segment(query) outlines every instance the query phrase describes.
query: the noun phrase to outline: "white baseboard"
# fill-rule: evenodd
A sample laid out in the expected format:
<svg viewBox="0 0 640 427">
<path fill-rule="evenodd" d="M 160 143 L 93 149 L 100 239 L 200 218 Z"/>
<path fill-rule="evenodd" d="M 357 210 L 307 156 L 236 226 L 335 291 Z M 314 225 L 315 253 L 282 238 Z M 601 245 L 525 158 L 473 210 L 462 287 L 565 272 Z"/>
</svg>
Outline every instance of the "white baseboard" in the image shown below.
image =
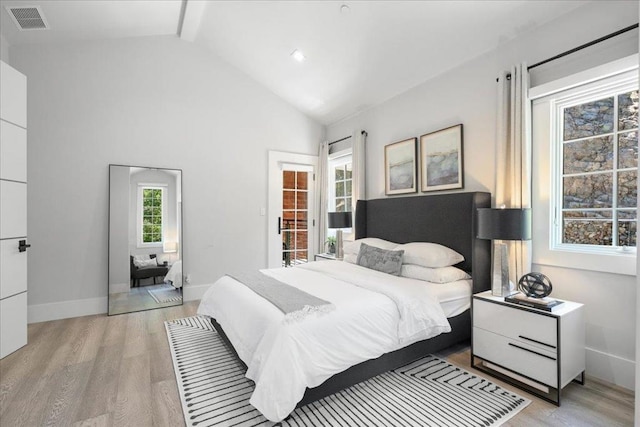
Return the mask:
<svg viewBox="0 0 640 427">
<path fill-rule="evenodd" d="M 34 323 L 76 317 L 99 314 L 106 314 L 108 310 L 108 297 L 99 297 L 86 299 L 66 301 L 51 303 L 28 305 L 28 323 Z M 183 287 L 183 291 L 184 301 L 191 301 L 201 299 L 206 290 L 212 285 L 209 284 L 201 285 L 188 285 Z"/>
<path fill-rule="evenodd" d="M 590 348 L 586 348 L 586 375 L 594 377 L 606 381 L 630 390 L 635 390 L 635 361 L 626 359 Z"/>
<path fill-rule="evenodd" d="M 108 307 L 108 297 L 100 297 L 87 299 L 66 301 L 51 303 L 28 305 L 28 323 L 34 323 L 68 318 L 107 313 Z"/>
</svg>

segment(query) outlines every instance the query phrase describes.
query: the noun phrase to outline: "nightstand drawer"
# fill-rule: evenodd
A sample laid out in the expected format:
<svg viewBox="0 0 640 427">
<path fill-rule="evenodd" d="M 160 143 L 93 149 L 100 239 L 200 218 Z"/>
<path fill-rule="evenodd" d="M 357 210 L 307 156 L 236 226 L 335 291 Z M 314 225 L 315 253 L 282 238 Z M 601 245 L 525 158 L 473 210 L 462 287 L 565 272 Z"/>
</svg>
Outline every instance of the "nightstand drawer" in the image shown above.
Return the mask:
<svg viewBox="0 0 640 427">
<path fill-rule="evenodd" d="M 548 351 L 519 340 L 511 339 L 479 328 L 473 327 L 473 347 L 474 355 L 483 359 L 514 371 L 551 387 L 557 388 L 557 355 L 552 351 Z"/>
<path fill-rule="evenodd" d="M 534 347 L 544 350 L 557 352 L 557 318 L 524 310 L 513 307 L 475 299 L 473 306 L 473 326 L 519 341 L 525 341 Z"/>
</svg>

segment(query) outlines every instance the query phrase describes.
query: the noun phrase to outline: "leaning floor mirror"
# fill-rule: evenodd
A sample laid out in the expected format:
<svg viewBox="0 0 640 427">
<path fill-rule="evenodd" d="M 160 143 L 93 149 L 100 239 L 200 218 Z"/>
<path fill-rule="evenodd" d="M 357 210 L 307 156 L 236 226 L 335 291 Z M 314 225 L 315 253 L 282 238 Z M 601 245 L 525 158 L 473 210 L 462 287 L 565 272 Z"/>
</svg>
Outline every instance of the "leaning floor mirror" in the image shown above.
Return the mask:
<svg viewBox="0 0 640 427">
<path fill-rule="evenodd" d="M 182 170 L 173 169 L 109 165 L 109 226 L 108 311 L 110 315 L 181 305 L 183 301 L 182 286 L 183 282 L 182 231 Z"/>
</svg>

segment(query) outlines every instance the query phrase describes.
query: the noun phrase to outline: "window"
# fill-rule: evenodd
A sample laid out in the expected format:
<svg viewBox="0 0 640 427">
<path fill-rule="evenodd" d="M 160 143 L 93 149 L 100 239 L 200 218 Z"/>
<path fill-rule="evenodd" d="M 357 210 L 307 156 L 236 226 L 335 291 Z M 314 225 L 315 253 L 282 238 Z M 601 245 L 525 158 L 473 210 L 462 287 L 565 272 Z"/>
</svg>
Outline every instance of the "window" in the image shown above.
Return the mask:
<svg viewBox="0 0 640 427">
<path fill-rule="evenodd" d="M 328 212 L 337 212 L 352 211 L 352 161 L 351 148 L 334 153 L 329 156 L 328 172 L 329 185 L 329 201 Z"/>
<path fill-rule="evenodd" d="M 152 187 L 141 187 L 141 213 L 142 217 L 141 236 L 141 243 L 145 245 L 162 244 L 163 240 L 163 189 Z"/>
<path fill-rule="evenodd" d="M 328 212 L 348 212 L 352 211 L 352 153 L 351 148 L 330 154 L 328 168 L 328 189 Z M 335 236 L 335 230 L 329 228 L 326 235 L 330 236 Z M 344 229 L 345 234 L 351 233 L 352 229 Z"/>
<path fill-rule="evenodd" d="M 629 275 L 636 275 L 636 257 L 638 117 L 638 55 L 634 55 L 531 88 L 528 94 L 531 104 L 532 191 L 532 260 L 534 264 Z"/>
<path fill-rule="evenodd" d="M 333 183 L 335 212 L 343 212 L 352 210 L 352 202 L 351 198 L 352 194 L 352 168 L 351 157 L 349 154 L 348 159 L 343 159 L 347 161 L 347 162 L 334 166 L 332 171 L 334 179 Z"/>
<path fill-rule="evenodd" d="M 557 101 L 552 126 L 553 143 L 556 157 L 554 179 L 556 187 L 554 202 L 554 222 L 553 245 L 558 248 L 581 249 L 602 247 L 615 249 L 636 246 L 638 142 L 638 93 L 637 84 L 622 84 L 597 85 L 576 95 Z"/>
</svg>

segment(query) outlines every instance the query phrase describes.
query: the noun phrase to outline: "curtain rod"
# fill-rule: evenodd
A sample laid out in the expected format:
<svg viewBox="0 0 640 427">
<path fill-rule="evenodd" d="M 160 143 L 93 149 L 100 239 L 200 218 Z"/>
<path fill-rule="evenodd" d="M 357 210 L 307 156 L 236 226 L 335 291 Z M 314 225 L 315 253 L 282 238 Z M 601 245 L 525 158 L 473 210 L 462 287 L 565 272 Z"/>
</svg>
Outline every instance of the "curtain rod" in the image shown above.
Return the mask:
<svg viewBox="0 0 640 427">
<path fill-rule="evenodd" d="M 329 143 L 328 145 L 330 146 L 334 144 L 351 138 L 353 136 L 346 136 L 346 137 L 339 139 Z M 364 130 L 362 130 L 361 133 L 363 135 L 365 135 L 365 137 L 368 135 L 366 131 Z"/>
<path fill-rule="evenodd" d="M 351 138 L 353 136 L 349 136 L 342 138 L 329 143 L 328 145 L 330 146 L 334 144 Z"/>
<path fill-rule="evenodd" d="M 586 48 L 590 47 L 594 45 L 612 38 L 624 33 L 635 29 L 639 27 L 638 23 L 634 24 L 614 32 L 584 44 L 544 60 L 527 67 L 527 71 L 537 67 L 569 55 Z M 510 72 L 506 77 L 508 80 L 511 76 Z M 499 82 L 499 78 L 495 80 Z"/>
</svg>

